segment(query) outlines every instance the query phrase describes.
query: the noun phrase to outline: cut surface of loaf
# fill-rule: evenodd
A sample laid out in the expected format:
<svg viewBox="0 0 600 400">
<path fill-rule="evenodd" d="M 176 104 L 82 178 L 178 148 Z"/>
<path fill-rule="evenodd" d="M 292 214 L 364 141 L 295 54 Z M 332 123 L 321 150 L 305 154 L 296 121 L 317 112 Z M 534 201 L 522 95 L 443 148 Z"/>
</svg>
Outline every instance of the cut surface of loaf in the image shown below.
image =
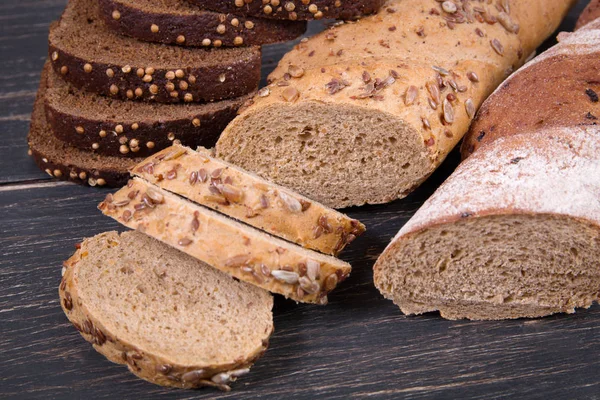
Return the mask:
<svg viewBox="0 0 600 400">
<path fill-rule="evenodd" d="M 56 136 L 46 118 L 44 107 L 44 101 L 46 90 L 47 70 L 43 70 L 40 85 L 35 101 L 31 118 L 30 129 L 27 139 L 29 148 L 29 153 L 38 167 L 54 178 L 71 181 L 80 184 L 95 186 L 121 187 L 129 180 L 129 169 L 144 159 L 142 158 L 128 158 L 109 156 L 102 156 L 76 148 L 56 138 Z"/>
<path fill-rule="evenodd" d="M 576 24 L 576 29 L 580 29 L 587 24 L 599 18 L 600 18 L 600 0 L 591 0 L 587 7 L 584 10 L 580 16 Z"/>
<path fill-rule="evenodd" d="M 334 208 L 388 202 L 405 196 L 422 183 L 441 163 L 466 132 L 477 109 L 485 99 L 559 24 L 573 2 L 549 1 L 474 3 L 465 1 L 453 13 L 445 3 L 433 0 L 392 0 L 376 15 L 364 18 L 357 22 L 338 25 L 299 44 L 283 58 L 270 77 L 272 83 L 259 91 L 253 103 L 229 124 L 215 146 L 219 157 Z"/>
<path fill-rule="evenodd" d="M 143 379 L 159 385 L 186 388 L 209 386 L 229 390 L 228 384 L 249 371 L 249 367 L 265 352 L 273 329 L 272 311 L 273 297 L 265 291 L 234 279 L 181 252 L 138 232 L 106 232 L 84 241 L 76 252 L 66 263 L 59 291 L 63 311 L 79 332 L 99 352 L 113 362 L 126 365 L 131 372 Z"/>
<path fill-rule="evenodd" d="M 108 196 L 99 206 L 101 211 L 126 226 L 149 235 L 243 281 L 250 283 L 300 302 L 327 304 L 327 294 L 349 275 L 351 268 L 349 264 L 333 257 L 314 252 L 274 237 L 168 192 L 139 178 L 134 178 L 121 190 Z"/>
<path fill-rule="evenodd" d="M 176 139 L 187 146 L 214 146 L 221 132 L 235 116 L 237 111 L 249 96 L 203 104 L 168 104 L 127 101 L 112 99 L 76 88 L 62 80 L 47 63 L 48 87 L 45 96 L 45 110 L 47 119 L 56 137 L 72 146 L 102 155 L 129 157 L 146 157 L 173 144 Z"/>
<path fill-rule="evenodd" d="M 559 43 L 533 60 L 506 80 L 483 104 L 464 139 L 461 150 L 464 159 L 481 147 L 501 137 L 532 132 L 550 127 L 573 127 L 589 125 L 598 125 L 600 116 L 600 81 L 597 79 L 600 73 L 600 65 L 597 60 L 600 55 L 600 27 L 585 26 L 587 27 L 574 33 L 561 33 Z"/>
<path fill-rule="evenodd" d="M 288 0 L 284 2 L 277 1 L 268 3 L 262 0 L 190 0 L 202 8 L 227 13 L 255 16 L 260 18 L 296 20 L 329 19 L 355 19 L 376 12 L 387 0 L 313 0 L 309 1 L 303 0 Z"/>
<path fill-rule="evenodd" d="M 303 34 L 306 29 L 306 23 L 301 22 L 279 21 L 225 14 L 206 10 L 182 0 L 100 0 L 101 11 L 105 21 L 111 28 L 118 32 L 141 40 L 186 46 L 219 47 L 233 47 L 268 44 L 292 40 Z M 114 18 L 115 11 L 119 13 L 119 18 Z"/>
<path fill-rule="evenodd" d="M 212 101 L 242 96 L 257 89 L 260 78 L 261 53 L 259 47 L 211 49 L 189 49 L 184 47 L 144 42 L 117 34 L 103 22 L 99 14 L 99 5 L 97 1 L 70 0 L 60 20 L 51 26 L 49 37 L 49 52 L 53 67 L 63 78 L 80 88 L 111 97 L 122 99 L 137 99 L 161 102 L 197 102 Z M 113 17 L 121 18 L 117 10 Z"/>
<path fill-rule="evenodd" d="M 189 148 L 177 145 L 162 151 L 143 161 L 132 169 L 132 173 L 166 190 L 179 195 L 269 233 L 308 248 L 332 255 L 336 255 L 348 244 L 365 231 L 365 227 L 360 222 L 282 187 L 269 182 L 233 165 L 213 157 L 208 150 L 201 148 L 196 152 Z"/>
<path fill-rule="evenodd" d="M 469 157 L 401 230 L 375 264 L 374 282 L 385 297 L 391 299 L 407 314 L 418 314 L 439 310 L 443 317 L 451 319 L 482 319 L 487 320 L 543 316 L 561 312 L 574 313 L 576 308 L 589 306 L 600 299 L 600 265 L 597 260 L 600 249 L 600 130 L 596 127 L 558 128 L 501 138 Z"/>
</svg>

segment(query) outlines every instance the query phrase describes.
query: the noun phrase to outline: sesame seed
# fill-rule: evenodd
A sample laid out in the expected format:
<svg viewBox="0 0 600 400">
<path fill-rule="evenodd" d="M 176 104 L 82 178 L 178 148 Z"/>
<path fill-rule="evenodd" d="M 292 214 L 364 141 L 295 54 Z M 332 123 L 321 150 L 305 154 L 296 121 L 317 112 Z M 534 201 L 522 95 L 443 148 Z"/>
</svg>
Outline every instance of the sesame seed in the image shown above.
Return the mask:
<svg viewBox="0 0 600 400">
<path fill-rule="evenodd" d="M 91 64 L 87 63 L 83 66 L 84 72 L 88 73 L 92 72 L 92 68 L 93 69 Z"/>
<path fill-rule="evenodd" d="M 221 47 L 222 45 L 222 41 L 220 40 L 215 40 L 213 43 L 214 46 L 217 47 Z"/>
<path fill-rule="evenodd" d="M 140 78 L 142 78 L 145 74 L 145 70 L 142 68 L 138 68 L 136 71 L 137 76 Z"/>
<path fill-rule="evenodd" d="M 103 138 L 107 136 L 107 132 L 105 130 L 101 130 L 99 133 L 99 136 Z"/>
<path fill-rule="evenodd" d="M 231 23 L 232 26 L 237 27 L 238 27 L 240 22 L 239 21 L 237 18 L 233 18 L 230 23 Z"/>
<path fill-rule="evenodd" d="M 167 138 L 171 141 L 172 141 L 176 138 L 175 137 L 174 133 L 170 132 L 169 134 L 168 132 Z"/>
<path fill-rule="evenodd" d="M 114 71 L 110 68 L 109 67 L 106 71 L 106 75 L 110 78 L 114 77 Z"/>
<path fill-rule="evenodd" d="M 55 169 L 54 172 L 54 176 L 58 178 L 62 177 L 62 171 L 58 170 L 60 169 Z"/>
<path fill-rule="evenodd" d="M 85 171 L 83 171 L 79 173 L 79 177 L 81 180 L 85 180 L 87 177 L 87 175 Z"/>
<path fill-rule="evenodd" d="M 148 83 L 152 82 L 153 79 L 151 75 L 144 75 L 143 79 L 142 77 L 143 82 Z"/>
<path fill-rule="evenodd" d="M 155 143 L 151 141 L 150 141 L 146 143 L 146 147 L 149 149 L 153 149 L 155 147 Z"/>
<path fill-rule="evenodd" d="M 196 77 L 194 75 L 190 75 L 188 78 L 188 80 L 190 84 L 194 84 L 196 81 Z"/>
<path fill-rule="evenodd" d="M 129 149 L 128 146 L 124 145 L 121 145 L 119 149 L 119 150 L 122 154 L 126 154 L 129 153 Z"/>
<path fill-rule="evenodd" d="M 176 77 L 181 79 L 182 78 L 185 76 L 184 71 L 180 69 L 179 69 L 175 71 L 175 75 Z"/>
<path fill-rule="evenodd" d="M 171 80 L 175 78 L 175 73 L 173 71 L 169 71 L 165 74 L 165 78 L 169 80 Z"/>
<path fill-rule="evenodd" d="M 115 126 L 115 132 L 119 134 L 123 133 L 124 130 L 123 125 L 119 124 Z"/>
<path fill-rule="evenodd" d="M 91 147 L 93 148 L 91 149 L 97 150 L 99 148 L 99 144 L 97 143 L 93 143 Z"/>
<path fill-rule="evenodd" d="M 115 95 L 119 92 L 119 88 L 115 85 L 113 83 L 110 87 L 110 93 L 114 95 Z"/>
<path fill-rule="evenodd" d="M 96 183 L 100 186 L 104 186 L 106 183 L 106 181 L 102 178 L 98 178 L 100 179 L 97 179 Z"/>
<path fill-rule="evenodd" d="M 193 95 L 189 93 L 186 93 L 184 96 L 184 101 L 187 102 L 192 102 L 193 100 Z"/>
<path fill-rule="evenodd" d="M 119 20 L 121 17 L 121 15 L 119 11 L 118 10 L 114 10 L 112 13 L 112 18 L 115 20 Z"/>
<path fill-rule="evenodd" d="M 254 28 L 254 23 L 251 21 L 246 21 L 244 24 L 245 28 L 249 29 L 250 30 Z"/>
<path fill-rule="evenodd" d="M 271 14 L 273 10 L 271 6 L 267 5 L 263 8 L 263 12 L 268 15 L 270 15 Z"/>
<path fill-rule="evenodd" d="M 192 124 L 196 127 L 199 127 L 201 124 L 201 122 L 199 118 L 195 118 L 192 120 Z"/>
<path fill-rule="evenodd" d="M 221 74 L 219 77 L 219 82 L 224 83 L 226 79 L 226 78 L 225 74 Z"/>
<path fill-rule="evenodd" d="M 203 38 L 202 45 L 205 46 L 210 46 L 211 44 L 211 40 L 207 38 L 205 38 L 204 40 Z"/>
<path fill-rule="evenodd" d="M 188 83 L 185 81 L 180 81 L 179 84 L 179 88 L 182 90 L 187 90 L 188 88 Z"/>
<path fill-rule="evenodd" d="M 137 130 L 139 128 L 139 124 L 138 123 L 134 123 L 131 125 L 131 129 L 133 130 Z"/>
<path fill-rule="evenodd" d="M 62 66 L 60 70 L 60 72 L 62 75 L 66 75 L 68 72 L 68 67 L 66 66 Z"/>
<path fill-rule="evenodd" d="M 143 92 L 144 91 L 140 88 L 136 88 L 134 94 L 138 97 L 142 96 Z"/>
<path fill-rule="evenodd" d="M 133 148 L 139 147 L 139 141 L 136 139 L 131 139 L 129 143 L 129 146 Z"/>
<path fill-rule="evenodd" d="M 151 31 L 152 33 L 156 33 L 159 32 L 159 28 L 158 25 L 154 24 L 152 24 L 151 27 Z"/>
<path fill-rule="evenodd" d="M 57 51 L 54 51 L 51 56 L 52 60 L 54 61 L 58 60 L 58 58 L 59 56 Z"/>
<path fill-rule="evenodd" d="M 128 74 L 126 73 L 130 73 L 132 69 L 131 66 L 127 65 L 126 64 L 123 68 L 122 66 L 122 72 Z"/>
<path fill-rule="evenodd" d="M 242 37 L 238 36 L 236 37 L 235 37 L 233 42 L 235 46 L 239 46 L 243 44 L 244 42 Z"/>
<path fill-rule="evenodd" d="M 175 90 L 175 85 L 171 82 L 170 82 L 166 84 L 165 87 L 169 92 L 171 92 Z"/>
<path fill-rule="evenodd" d="M 179 35 L 178 37 L 177 35 L 176 42 L 180 44 L 181 44 L 185 42 L 185 36 L 183 35 Z"/>
<path fill-rule="evenodd" d="M 127 90 L 126 95 L 128 99 L 132 99 L 134 96 L 134 94 L 132 90 Z"/>
<path fill-rule="evenodd" d="M 159 93 L 158 92 L 158 86 L 154 84 L 153 84 L 151 85 L 150 85 L 149 89 L 150 93 L 155 94 Z"/>
<path fill-rule="evenodd" d="M 225 25 L 221 24 L 219 24 L 216 29 L 217 33 L 222 34 L 223 34 L 226 32 L 226 28 Z"/>
</svg>

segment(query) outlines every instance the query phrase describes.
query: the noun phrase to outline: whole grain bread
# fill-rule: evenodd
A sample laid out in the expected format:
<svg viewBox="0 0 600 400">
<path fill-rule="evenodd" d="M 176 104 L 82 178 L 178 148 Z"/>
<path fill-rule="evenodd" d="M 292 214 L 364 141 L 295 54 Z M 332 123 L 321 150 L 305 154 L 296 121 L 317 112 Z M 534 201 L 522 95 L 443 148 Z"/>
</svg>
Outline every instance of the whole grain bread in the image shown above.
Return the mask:
<svg viewBox="0 0 600 400">
<path fill-rule="evenodd" d="M 44 110 L 44 102 L 48 70 L 45 69 L 42 73 L 40 85 L 33 109 L 28 137 L 29 154 L 40 169 L 55 178 L 74 182 L 80 184 L 95 186 L 121 187 L 128 181 L 130 168 L 140 162 L 144 158 L 129 158 L 106 156 L 102 156 L 71 146 L 57 138 L 46 118 Z"/>
<path fill-rule="evenodd" d="M 554 128 L 501 138 L 487 145 L 467 159 L 400 231 L 374 265 L 374 282 L 386 298 L 392 299 L 405 314 L 418 314 L 439 310 L 443 317 L 451 319 L 481 319 L 488 320 L 543 316 L 561 312 L 574 313 L 576 308 L 589 306 L 600 299 L 600 205 L 598 201 L 600 188 L 600 129 L 596 127 Z"/>
<path fill-rule="evenodd" d="M 83 241 L 73 256 L 65 262 L 59 292 L 63 311 L 74 326 L 95 349 L 113 362 L 126 365 L 130 371 L 139 377 L 155 384 L 183 388 L 211 386 L 229 390 L 229 383 L 248 372 L 252 364 L 266 351 L 273 328 L 272 312 L 273 298 L 267 292 L 232 278 L 176 250 L 138 232 L 106 232 Z"/>
<path fill-rule="evenodd" d="M 464 1 L 460 4 L 430 0 L 390 0 L 378 14 L 353 23 L 340 24 L 298 45 L 284 57 L 270 77 L 271 84 L 260 91 L 253 101 L 226 129 L 216 145 L 217 156 L 334 208 L 373 203 L 385 203 L 405 196 L 422 183 L 441 163 L 466 132 L 479 105 L 512 71 L 520 66 L 541 42 L 555 30 L 573 2 L 560 0 L 510 1 Z"/>
<path fill-rule="evenodd" d="M 598 77 L 600 67 L 597 60 L 600 54 L 600 27 L 596 29 L 583 29 L 573 33 L 562 33 L 558 44 L 534 59 L 504 82 L 483 104 L 464 139 L 461 150 L 464 159 L 482 146 L 502 137 L 524 133 L 528 133 L 551 127 L 572 127 L 590 125 L 598 125 L 600 116 L 600 81 Z"/>
<path fill-rule="evenodd" d="M 227 13 L 273 19 L 302 20 L 325 19 L 340 19 L 347 20 L 356 19 L 366 15 L 374 13 L 384 4 L 386 0 L 287 0 L 283 2 L 276 0 L 271 2 L 263 0 L 189 0 L 202 8 Z"/>
<path fill-rule="evenodd" d="M 591 0 L 580 16 L 576 24 L 576 28 L 577 30 L 600 17 L 600 0 Z"/>
<path fill-rule="evenodd" d="M 303 34 L 306 29 L 306 23 L 302 22 L 280 21 L 249 17 L 245 17 L 208 11 L 182 0 L 100 0 L 101 12 L 107 25 L 115 31 L 141 40 L 186 46 L 219 47 L 232 47 L 262 45 L 292 40 Z M 112 18 L 115 11 L 121 15 L 119 19 Z"/>
<path fill-rule="evenodd" d="M 187 198 L 192 201 L 215 210 L 271 234 L 308 248 L 332 255 L 337 255 L 348 244 L 365 231 L 365 227 L 360 222 L 282 187 L 269 182 L 222 160 L 214 158 L 208 150 L 201 148 L 196 152 L 186 147 L 175 145 L 143 161 L 132 169 L 132 173 L 166 190 Z"/>
<path fill-rule="evenodd" d="M 129 228 L 136 229 L 239 279 L 300 302 L 327 304 L 327 294 L 349 275 L 351 268 L 349 264 L 338 259 L 309 250 L 279 239 L 166 191 L 139 178 L 135 178 L 115 194 L 110 194 L 99 206 L 101 211 Z M 167 174 L 164 179 L 173 179 L 178 175 L 176 170 Z"/>
<path fill-rule="evenodd" d="M 221 132 L 234 117 L 239 109 L 249 96 L 203 104 L 194 103 L 186 104 L 168 104 L 125 101 L 112 99 L 76 88 L 62 80 L 47 63 L 48 84 L 44 99 L 46 118 L 52 131 L 58 139 L 74 147 L 101 155 L 127 157 L 146 157 L 177 142 L 190 146 L 214 146 Z"/>
<path fill-rule="evenodd" d="M 243 96 L 257 89 L 260 78 L 261 52 L 259 47 L 208 49 L 195 49 L 144 42 L 117 34 L 103 22 L 99 14 L 99 5 L 96 1 L 70 0 L 60 20 L 51 25 L 49 39 L 49 54 L 55 71 L 75 86 L 96 93 L 119 99 L 136 99 L 160 102 L 196 102 L 213 101 Z M 111 17 L 118 19 L 122 18 L 117 10 Z"/>
</svg>

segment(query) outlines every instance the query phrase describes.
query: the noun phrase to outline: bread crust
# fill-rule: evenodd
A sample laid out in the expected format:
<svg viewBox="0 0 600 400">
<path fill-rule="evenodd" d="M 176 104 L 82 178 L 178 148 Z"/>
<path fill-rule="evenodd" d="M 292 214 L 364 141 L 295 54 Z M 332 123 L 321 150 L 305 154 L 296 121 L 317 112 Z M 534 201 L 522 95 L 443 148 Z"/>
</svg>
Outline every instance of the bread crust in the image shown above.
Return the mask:
<svg viewBox="0 0 600 400">
<path fill-rule="evenodd" d="M 145 233 L 241 280 L 300 302 L 326 304 L 328 293 L 349 276 L 352 267 L 346 262 L 302 248 L 243 225 L 206 208 L 194 204 L 135 177 L 127 186 L 109 196 L 98 206 L 102 212 L 128 227 Z M 166 175 L 164 179 L 169 179 L 178 174 L 176 170 Z"/>
<path fill-rule="evenodd" d="M 580 16 L 576 24 L 576 30 L 578 30 L 584 26 L 600 17 L 600 0 L 591 0 Z"/>
<path fill-rule="evenodd" d="M 80 298 L 77 282 L 77 267 L 87 251 L 85 240 L 73 255 L 63 265 L 63 275 L 59 288 L 60 303 L 65 315 L 85 340 L 91 343 L 94 349 L 115 363 L 125 365 L 135 375 L 145 380 L 158 385 L 190 389 L 206 386 L 214 387 L 226 391 L 232 390 L 228 384 L 236 379 L 236 372 L 240 374 L 253 365 L 256 360 L 262 356 L 269 346 L 269 339 L 274 329 L 266 333 L 261 345 L 257 348 L 244 360 L 233 360 L 228 364 L 208 365 L 179 365 L 164 357 L 154 353 L 149 349 L 142 350 L 131 343 L 124 337 L 117 337 L 98 319 L 89 311 L 85 304 Z M 100 234 L 87 240 L 105 240 L 109 241 L 114 238 L 118 238 L 119 234 L 113 231 Z M 230 377 L 226 379 L 218 379 L 226 376 Z"/>
<path fill-rule="evenodd" d="M 100 0 L 101 13 L 107 25 L 119 33 L 146 41 L 185 46 L 212 47 L 234 47 L 264 45 L 292 40 L 304 34 L 306 27 L 306 23 L 300 22 L 284 22 L 225 14 L 202 10 L 190 5 L 184 12 L 166 9 L 166 4 L 161 8 L 159 3 L 154 11 L 146 10 L 140 7 L 135 7 L 131 2 L 120 0 Z M 114 19 L 112 15 L 116 9 L 120 14 L 120 19 Z M 182 35 L 186 40 L 181 42 Z"/>
<path fill-rule="evenodd" d="M 308 248 L 332 255 L 337 255 L 351 242 L 365 231 L 365 226 L 358 221 L 309 199 L 251 174 L 221 160 L 212 157 L 208 150 L 199 148 L 197 153 L 188 148 L 176 145 L 160 152 L 138 164 L 132 170 L 132 174 L 140 177 L 166 190 L 184 196 L 190 200 L 220 212 L 269 233 Z M 164 179 L 172 171 L 177 171 L 177 176 L 173 179 Z M 218 178 L 210 178 L 215 171 L 221 171 Z"/>
<path fill-rule="evenodd" d="M 274 3 L 266 4 L 261 0 L 244 0 L 241 7 L 237 5 L 239 1 L 233 0 L 190 0 L 194 3 L 203 8 L 221 12 L 252 16 L 262 18 L 273 19 L 302 20 L 323 19 L 340 19 L 347 20 L 356 19 L 369 14 L 375 13 L 384 4 L 386 0 L 315 0 L 310 1 L 290 0 L 273 5 Z"/>
</svg>

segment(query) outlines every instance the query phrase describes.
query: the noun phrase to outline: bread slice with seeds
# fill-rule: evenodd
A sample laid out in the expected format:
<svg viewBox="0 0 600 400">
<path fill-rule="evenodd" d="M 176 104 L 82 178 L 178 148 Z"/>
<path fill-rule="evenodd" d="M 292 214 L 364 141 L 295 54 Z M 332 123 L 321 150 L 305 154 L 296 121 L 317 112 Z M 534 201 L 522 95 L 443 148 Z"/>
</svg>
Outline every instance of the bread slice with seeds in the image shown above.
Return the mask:
<svg viewBox="0 0 600 400">
<path fill-rule="evenodd" d="M 204 9 L 209 9 L 220 12 L 252 16 L 262 18 L 296 20 L 331 19 L 341 19 L 345 20 L 356 19 L 375 12 L 384 4 L 386 0 L 293 0 L 265 2 L 264 0 L 190 0 Z"/>
<path fill-rule="evenodd" d="M 62 80 L 54 71 L 48 63 L 45 67 L 48 71 L 48 88 L 45 94 L 45 109 L 48 122 L 52 131 L 58 139 L 74 147 L 107 156 L 146 157 L 173 144 L 176 140 L 187 146 L 214 146 L 221 132 L 234 117 L 241 105 L 251 97 L 247 95 L 239 98 L 203 104 L 170 104 L 124 101 L 112 99 L 76 88 Z"/>
<path fill-rule="evenodd" d="M 106 232 L 84 241 L 72 257 L 65 263 L 59 293 L 63 310 L 78 331 L 99 352 L 113 362 L 126 365 L 130 371 L 139 377 L 155 384 L 183 388 L 212 386 L 229 391 L 229 384 L 248 371 L 252 364 L 266 351 L 273 328 L 272 309 L 273 297 L 265 291 L 234 279 L 181 252 L 138 232 Z"/>
<path fill-rule="evenodd" d="M 187 46 L 218 47 L 232 47 L 262 45 L 292 40 L 303 34 L 306 29 L 306 22 L 277 21 L 258 18 L 237 16 L 232 14 L 224 14 L 206 10 L 182 0 L 100 0 L 101 11 L 107 25 L 119 33 L 146 41 Z M 112 14 L 119 12 L 120 18 L 115 19 Z"/>
<path fill-rule="evenodd" d="M 132 173 L 164 189 L 187 198 L 192 201 L 220 212 L 269 233 L 308 248 L 332 255 L 337 255 L 348 244 L 365 231 L 365 226 L 358 221 L 280 186 L 271 183 L 233 165 L 213 157 L 208 150 L 201 148 L 196 152 L 186 147 L 175 145 L 147 159 L 132 169 Z"/>
<path fill-rule="evenodd" d="M 257 89 L 260 78 L 261 54 L 259 47 L 211 49 L 194 49 L 144 42 L 117 34 L 101 20 L 98 1 L 70 0 L 60 20 L 51 26 L 49 37 L 49 52 L 53 67 L 66 81 L 92 92 L 120 99 L 136 99 L 163 102 L 203 102 L 243 96 Z M 116 10 L 112 18 L 119 19 L 121 14 Z"/>
<path fill-rule="evenodd" d="M 44 101 L 46 90 L 47 70 L 43 70 L 40 85 L 33 109 L 28 137 L 29 154 L 40 169 L 55 178 L 74 182 L 80 184 L 95 186 L 121 187 L 128 181 L 130 168 L 143 160 L 143 158 L 128 158 L 108 156 L 102 156 L 73 147 L 58 139 L 46 119 L 44 108 Z"/>
<path fill-rule="evenodd" d="M 443 317 L 451 319 L 464 318 L 490 320 L 542 316 L 563 312 L 572 313 L 579 307 L 587 308 L 600 298 L 600 202 L 600 130 L 596 127 L 547 128 L 549 129 L 500 138 L 477 151 L 464 162 L 400 231 L 374 265 L 374 282 L 384 296 L 394 301 L 405 314 L 419 314 L 439 310 Z"/>
<path fill-rule="evenodd" d="M 109 194 L 99 207 L 102 212 L 128 227 L 145 233 L 239 279 L 300 302 L 327 304 L 327 294 L 349 275 L 351 268 L 349 264 L 333 257 L 314 252 L 274 237 L 168 192 L 139 178 L 135 178 L 115 194 Z"/>
<path fill-rule="evenodd" d="M 530 53 L 557 28 L 573 1 L 552 0 L 485 2 L 443 2 L 432 0 L 391 0 L 377 14 L 357 22 L 338 25 L 299 44 L 283 58 L 270 77 L 272 83 L 257 94 L 253 104 L 243 110 L 224 131 L 216 145 L 217 156 L 334 208 L 388 202 L 405 196 L 422 183 L 441 163 L 466 132 L 479 105 L 513 70 L 523 64 Z"/>
</svg>

